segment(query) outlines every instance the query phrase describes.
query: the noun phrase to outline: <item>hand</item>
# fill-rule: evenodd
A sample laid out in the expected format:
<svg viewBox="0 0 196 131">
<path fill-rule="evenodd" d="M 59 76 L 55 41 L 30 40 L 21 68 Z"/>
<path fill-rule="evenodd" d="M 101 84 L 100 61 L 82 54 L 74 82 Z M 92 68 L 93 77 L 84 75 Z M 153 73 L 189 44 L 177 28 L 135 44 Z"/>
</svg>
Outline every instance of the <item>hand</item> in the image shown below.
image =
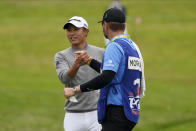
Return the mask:
<svg viewBox="0 0 196 131">
<path fill-rule="evenodd" d="M 68 99 L 72 96 L 73 96 L 77 93 L 81 93 L 80 86 L 79 84 L 76 88 L 76 90 L 74 93 L 73 88 L 71 88 L 65 87 L 64 90 L 64 97 Z"/>
<path fill-rule="evenodd" d="M 88 62 L 89 60 L 90 62 L 91 58 L 92 57 L 88 56 L 87 52 L 83 51 L 79 51 L 75 52 L 75 63 L 76 63 L 80 66 L 87 64 Z"/>
<path fill-rule="evenodd" d="M 76 95 L 75 94 L 75 93 L 72 88 L 69 88 L 65 87 L 64 90 L 64 97 L 68 99 L 72 96 Z"/>
</svg>

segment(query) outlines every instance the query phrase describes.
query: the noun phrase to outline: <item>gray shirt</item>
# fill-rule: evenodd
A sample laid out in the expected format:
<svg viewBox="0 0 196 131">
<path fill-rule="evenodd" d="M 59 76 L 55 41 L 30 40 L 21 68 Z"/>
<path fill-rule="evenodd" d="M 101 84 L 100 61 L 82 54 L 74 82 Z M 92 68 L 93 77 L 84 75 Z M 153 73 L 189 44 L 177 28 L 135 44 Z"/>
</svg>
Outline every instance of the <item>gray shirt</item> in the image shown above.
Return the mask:
<svg viewBox="0 0 196 131">
<path fill-rule="evenodd" d="M 72 66 L 74 62 L 75 59 L 74 52 L 79 51 L 81 50 L 79 50 L 71 47 L 69 48 L 64 50 L 57 53 L 56 52 L 55 58 L 55 62 L 56 70 L 58 77 L 63 84 L 67 87 L 72 87 L 83 84 L 84 83 L 92 79 L 98 75 L 98 73 L 90 67 L 88 65 L 84 65 L 80 67 L 76 75 L 73 79 L 69 77 L 66 73 Z M 80 93 L 75 96 L 78 101 L 77 103 L 71 102 L 68 100 L 66 101 L 64 110 L 65 109 L 69 112 L 83 112 L 95 110 L 97 109 L 97 103 L 99 95 L 98 91 L 96 89 L 95 91 Z M 95 59 L 101 62 L 104 53 L 104 49 L 100 48 L 90 45 L 86 44 L 88 45 L 83 49 L 82 50 L 86 51 L 90 57 L 91 56 L 94 60 Z"/>
</svg>

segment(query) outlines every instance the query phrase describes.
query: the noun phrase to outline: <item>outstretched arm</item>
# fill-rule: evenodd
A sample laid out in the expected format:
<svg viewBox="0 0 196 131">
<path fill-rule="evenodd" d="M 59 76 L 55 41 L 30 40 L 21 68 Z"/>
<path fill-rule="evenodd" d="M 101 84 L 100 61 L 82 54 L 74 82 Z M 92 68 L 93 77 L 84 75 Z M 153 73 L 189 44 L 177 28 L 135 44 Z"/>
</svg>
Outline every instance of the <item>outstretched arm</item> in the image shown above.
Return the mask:
<svg viewBox="0 0 196 131">
<path fill-rule="evenodd" d="M 68 98 L 75 95 L 76 93 L 85 92 L 86 92 L 99 89 L 102 88 L 108 84 L 112 81 L 116 73 L 113 71 L 109 70 L 105 70 L 101 73 L 103 74 L 101 74 L 88 82 L 81 85 L 77 86 L 75 91 L 71 88 L 64 88 L 64 95 L 67 99 Z"/>
</svg>

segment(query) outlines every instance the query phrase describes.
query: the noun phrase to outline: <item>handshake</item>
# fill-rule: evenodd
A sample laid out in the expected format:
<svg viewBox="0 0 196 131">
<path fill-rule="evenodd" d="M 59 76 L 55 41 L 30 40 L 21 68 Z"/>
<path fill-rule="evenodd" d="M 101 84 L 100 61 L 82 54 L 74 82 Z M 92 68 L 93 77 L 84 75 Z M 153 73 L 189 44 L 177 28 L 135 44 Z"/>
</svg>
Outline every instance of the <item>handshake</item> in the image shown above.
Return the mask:
<svg viewBox="0 0 196 131">
<path fill-rule="evenodd" d="M 92 58 L 89 56 L 88 56 L 87 52 L 83 51 L 78 51 L 74 53 L 75 55 L 75 63 L 73 63 L 79 66 L 81 66 L 87 64 L 89 65 Z"/>
</svg>

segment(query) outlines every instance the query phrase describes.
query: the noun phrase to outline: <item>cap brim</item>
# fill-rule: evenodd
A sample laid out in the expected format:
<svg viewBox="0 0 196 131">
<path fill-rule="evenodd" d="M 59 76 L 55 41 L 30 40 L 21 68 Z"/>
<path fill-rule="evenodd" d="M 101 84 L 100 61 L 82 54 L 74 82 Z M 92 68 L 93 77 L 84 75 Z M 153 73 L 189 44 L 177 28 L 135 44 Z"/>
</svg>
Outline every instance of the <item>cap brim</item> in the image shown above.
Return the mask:
<svg viewBox="0 0 196 131">
<path fill-rule="evenodd" d="M 69 24 L 72 24 L 70 23 L 66 23 L 65 25 L 64 23 L 63 29 L 67 29 Z"/>
<path fill-rule="evenodd" d="M 71 24 L 76 27 L 78 28 L 82 28 L 83 27 L 87 29 L 88 29 L 88 28 L 87 24 L 86 26 L 79 24 L 78 23 L 74 21 L 69 21 L 71 22 L 67 22 L 63 27 L 63 29 L 68 29 L 69 25 Z"/>
<path fill-rule="evenodd" d="M 100 21 L 96 22 L 98 23 L 102 23 L 104 21 L 102 20 Z"/>
<path fill-rule="evenodd" d="M 67 22 L 63 27 L 63 29 L 68 29 L 69 25 L 71 24 L 76 27 L 79 28 L 83 27 L 83 26 L 76 24 L 78 23 L 72 22 Z"/>
</svg>

